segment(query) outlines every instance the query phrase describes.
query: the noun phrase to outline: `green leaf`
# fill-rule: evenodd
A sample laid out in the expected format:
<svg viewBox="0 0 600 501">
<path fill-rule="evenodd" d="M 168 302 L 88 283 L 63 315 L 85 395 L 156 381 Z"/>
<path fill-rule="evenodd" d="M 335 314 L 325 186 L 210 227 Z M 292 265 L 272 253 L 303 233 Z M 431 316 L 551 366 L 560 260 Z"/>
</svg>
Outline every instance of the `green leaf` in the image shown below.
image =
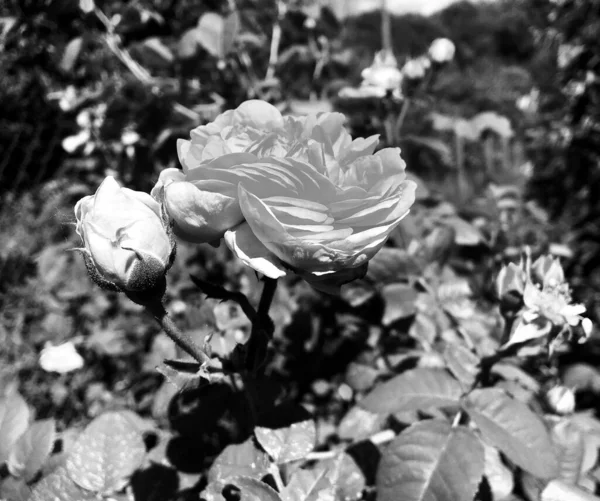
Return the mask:
<svg viewBox="0 0 600 501">
<path fill-rule="evenodd" d="M 335 486 L 328 477 L 326 469 L 322 469 L 304 470 L 300 469 L 293 474 L 289 482 L 281 492 L 281 497 L 282 501 L 318 501 L 328 499 L 334 499 L 335 493 Z"/>
<path fill-rule="evenodd" d="M 241 476 L 236 476 L 212 481 L 209 483 L 205 490 L 201 493 L 200 498 L 209 501 L 225 501 L 233 498 L 242 501 L 281 501 L 279 494 L 268 485 L 254 478 Z M 228 493 L 235 492 L 237 495 L 225 497 L 223 492 Z"/>
<path fill-rule="evenodd" d="M 567 418 L 561 421 L 554 426 L 551 431 L 551 436 L 558 459 L 559 465 L 559 478 L 569 483 L 577 484 L 579 479 L 584 457 L 584 436 L 579 427 Z"/>
<path fill-rule="evenodd" d="M 421 267 L 414 257 L 409 254 L 406 250 L 389 247 L 384 247 L 369 261 L 369 267 L 366 277 L 376 283 L 388 283 L 400 280 L 405 280 L 412 276 L 418 275 L 421 271 Z"/>
<path fill-rule="evenodd" d="M 0 481 L 0 499 L 11 501 L 29 501 L 32 493 L 31 489 L 27 484 L 24 479 L 17 478 L 9 476 Z"/>
<path fill-rule="evenodd" d="M 366 480 L 364 474 L 351 455 L 341 452 L 338 456 L 319 462 L 316 468 L 326 471 L 326 476 L 330 481 L 334 487 L 335 495 L 335 499 L 346 501 L 355 501 L 361 499 L 363 491 L 366 486 Z"/>
<path fill-rule="evenodd" d="M 500 449 L 508 458 L 520 467 L 538 477 L 545 478 L 554 478 L 558 472 L 558 465 L 550 437 L 543 422 L 531 411 L 527 405 L 512 398 L 500 389 L 489 388 L 480 390 L 475 390 L 466 398 L 464 407 L 479 429 L 486 441 Z"/>
<path fill-rule="evenodd" d="M 139 428 L 125 413 L 113 412 L 107 412 L 92 421 L 76 441 L 66 463 L 66 469 L 72 480 L 81 487 L 89 491 L 108 494 L 121 489 L 126 481 L 142 464 L 146 451 L 145 445 Z"/>
<path fill-rule="evenodd" d="M 305 420 L 286 427 L 277 429 L 273 429 L 262 427 L 255 427 L 255 434 L 258 441 L 265 450 L 274 460 L 278 464 L 282 464 L 304 458 L 306 454 L 313 450 L 316 442 L 316 428 L 313 420 Z"/>
<path fill-rule="evenodd" d="M 453 501 L 471 501 L 475 495 L 484 470 L 484 452 L 483 445 L 472 430 L 462 426 L 452 427 L 449 423 L 439 420 L 427 420 L 412 425 L 398 436 L 384 451 L 377 473 L 376 483 L 379 501 L 430 501 L 434 500 Z"/>
<path fill-rule="evenodd" d="M 463 346 L 453 343 L 447 345 L 443 355 L 449 370 L 463 385 L 465 389 L 470 388 L 473 384 L 479 371 L 478 364 L 479 366 L 480 358 L 467 348 Z"/>
<path fill-rule="evenodd" d="M 240 24 L 239 17 L 236 11 L 226 18 L 225 18 L 213 12 L 207 12 L 199 19 L 197 27 L 194 32 L 196 41 L 199 44 L 213 56 L 220 59 L 224 58 L 232 49 L 239 30 Z"/>
<path fill-rule="evenodd" d="M 413 287 L 407 284 L 393 283 L 383 287 L 382 293 L 385 303 L 385 308 L 382 323 L 385 327 L 397 321 L 415 314 L 417 310 L 416 308 L 417 292 Z"/>
<path fill-rule="evenodd" d="M 8 460 L 11 451 L 16 442 L 27 429 L 29 423 L 30 411 L 25 401 L 18 392 L 14 392 L 4 397 L 0 398 L 0 465 Z"/>
<path fill-rule="evenodd" d="M 61 467 L 40 481 L 35 487 L 29 501 L 48 501 L 52 500 L 69 501 L 92 501 L 97 499 L 95 494 L 87 492 L 79 487 L 71 479 L 67 471 L 66 467 Z"/>
<path fill-rule="evenodd" d="M 459 382 L 444 370 L 421 368 L 417 368 L 403 373 L 378 386 L 363 399 L 358 405 L 374 413 L 391 413 L 414 410 L 454 406 L 458 405 L 462 392 Z"/>
<path fill-rule="evenodd" d="M 11 451 L 8 461 L 8 468 L 11 474 L 16 477 L 22 477 L 28 481 L 32 480 L 47 460 L 52 450 L 56 436 L 55 423 L 53 419 L 35 421 L 19 439 Z"/>
<path fill-rule="evenodd" d="M 235 444 L 227 446 L 215 460 L 208 473 L 208 478 L 209 482 L 213 482 L 233 477 L 241 477 L 259 479 L 268 473 L 269 469 L 271 463 L 267 454 L 256 447 L 251 438 L 241 444 Z"/>
<path fill-rule="evenodd" d="M 340 438 L 356 442 L 367 439 L 376 433 L 382 430 L 384 424 L 387 416 L 380 414 L 371 412 L 356 405 L 350 409 L 342 419 L 338 428 L 338 434 Z"/>
</svg>

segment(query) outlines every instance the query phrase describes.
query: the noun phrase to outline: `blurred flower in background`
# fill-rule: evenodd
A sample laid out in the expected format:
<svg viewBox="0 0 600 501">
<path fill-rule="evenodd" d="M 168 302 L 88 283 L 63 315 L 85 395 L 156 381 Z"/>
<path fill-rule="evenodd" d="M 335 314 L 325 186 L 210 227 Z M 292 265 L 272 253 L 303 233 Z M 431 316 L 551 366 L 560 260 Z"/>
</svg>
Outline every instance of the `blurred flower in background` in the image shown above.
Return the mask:
<svg viewBox="0 0 600 501">
<path fill-rule="evenodd" d="M 433 61 L 441 64 L 450 62 L 454 57 L 456 49 L 454 43 L 450 40 L 446 38 L 438 38 L 433 41 L 429 48 L 428 52 L 431 59 Z"/>
<path fill-rule="evenodd" d="M 81 355 L 77 352 L 73 342 L 69 341 L 55 346 L 48 342 L 40 354 L 39 363 L 41 368 L 47 372 L 56 372 L 62 374 L 68 373 L 80 369 L 84 366 L 84 360 Z"/>
</svg>

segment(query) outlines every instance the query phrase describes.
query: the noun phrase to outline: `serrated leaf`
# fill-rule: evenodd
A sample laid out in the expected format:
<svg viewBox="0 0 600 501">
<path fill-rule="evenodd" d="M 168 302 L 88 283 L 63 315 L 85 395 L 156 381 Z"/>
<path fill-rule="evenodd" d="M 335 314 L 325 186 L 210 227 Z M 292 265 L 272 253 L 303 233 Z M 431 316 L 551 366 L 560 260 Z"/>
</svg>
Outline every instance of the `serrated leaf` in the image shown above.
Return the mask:
<svg viewBox="0 0 600 501">
<path fill-rule="evenodd" d="M 258 441 L 265 450 L 274 460 L 278 464 L 282 464 L 304 458 L 306 454 L 313 450 L 316 442 L 316 428 L 313 420 L 305 420 L 283 428 L 275 429 L 260 427 L 255 427 L 255 434 Z"/>
<path fill-rule="evenodd" d="M 439 420 L 427 420 L 412 425 L 398 436 L 384 451 L 377 473 L 376 483 L 379 501 L 431 501 L 435 500 L 454 501 L 472 501 L 484 471 L 484 447 L 472 430 L 462 426 L 452 427 L 449 423 Z"/>
<path fill-rule="evenodd" d="M 443 355 L 449 370 L 463 385 L 464 388 L 470 388 L 473 384 L 479 371 L 478 365 L 480 361 L 479 357 L 467 348 L 463 346 L 454 343 L 450 343 L 446 347 Z"/>
<path fill-rule="evenodd" d="M 330 500 L 334 499 L 335 493 L 335 487 L 327 476 L 327 471 L 323 469 L 304 470 L 298 469 L 292 476 L 289 482 L 281 492 L 281 497 L 282 501 L 313 501 Z"/>
<path fill-rule="evenodd" d="M 406 284 L 394 283 L 384 286 L 381 292 L 385 303 L 385 308 L 382 323 L 385 326 L 390 325 L 396 321 L 410 316 L 415 314 L 417 310 L 416 306 L 417 292 L 412 286 Z"/>
<path fill-rule="evenodd" d="M 0 482 L 0 499 L 11 501 L 29 501 L 32 493 L 31 489 L 27 484 L 24 479 L 15 478 L 9 475 Z"/>
<path fill-rule="evenodd" d="M 458 405 L 462 392 L 462 388 L 457 380 L 444 370 L 421 368 L 417 368 L 403 373 L 382 384 L 375 387 L 358 405 L 374 413 L 392 413 L 406 411 Z"/>
<path fill-rule="evenodd" d="M 521 368 L 508 363 L 499 363 L 492 366 L 491 372 L 502 377 L 504 379 L 508 381 L 514 381 L 518 383 L 523 387 L 536 393 L 540 391 L 540 386 L 538 382 Z"/>
<path fill-rule="evenodd" d="M 239 30 L 240 23 L 237 11 L 225 18 L 213 12 L 207 12 L 199 19 L 195 34 L 196 42 L 202 46 L 208 52 L 215 57 L 221 59 L 225 57 L 232 49 Z"/>
<path fill-rule="evenodd" d="M 543 422 L 531 411 L 527 405 L 512 398 L 500 389 L 489 388 L 474 391 L 466 398 L 464 407 L 481 432 L 486 441 L 500 449 L 510 460 L 525 470 L 540 478 L 554 478 L 558 472 L 558 463 L 552 445 L 550 437 Z"/>
<path fill-rule="evenodd" d="M 316 468 L 325 471 L 325 474 L 332 484 L 335 492 L 335 499 L 341 501 L 355 501 L 361 499 L 363 491 L 366 486 L 366 480 L 364 474 L 351 455 L 345 452 L 341 452 L 338 456 L 319 462 Z"/>
<path fill-rule="evenodd" d="M 279 494 L 268 485 L 254 478 L 241 476 L 236 476 L 210 482 L 206 488 L 200 495 L 200 499 L 207 501 L 225 501 L 232 498 L 230 497 L 226 498 L 223 494 L 224 489 L 237 492 L 235 499 L 242 501 L 281 501 Z"/>
<path fill-rule="evenodd" d="M 232 50 L 240 29 L 240 20 L 238 12 L 234 11 L 226 18 L 224 24 L 223 28 L 222 43 L 222 57 L 226 56 Z"/>
<path fill-rule="evenodd" d="M 57 470 L 41 480 L 35 487 L 29 501 L 85 501 L 92 501 L 97 499 L 94 493 L 87 492 L 74 483 L 67 472 L 66 467 L 61 467 Z"/>
<path fill-rule="evenodd" d="M 383 247 L 370 261 L 366 277 L 376 283 L 381 284 L 389 283 L 394 281 L 405 280 L 412 276 L 417 275 L 422 271 L 416 259 L 405 250 L 389 247 Z"/>
<path fill-rule="evenodd" d="M 197 40 L 197 28 L 191 28 L 184 32 L 179 41 L 177 47 L 177 53 L 179 58 L 183 59 L 187 59 L 192 57 L 196 55 L 198 51 L 199 46 Z"/>
<path fill-rule="evenodd" d="M 0 465 L 8 460 L 11 451 L 17 441 L 25 432 L 28 427 L 30 415 L 30 411 L 25 401 L 19 393 L 15 392 L 7 396 L 0 398 Z"/>
<path fill-rule="evenodd" d="M 66 463 L 66 469 L 72 480 L 81 487 L 89 491 L 105 494 L 109 494 L 123 487 L 124 483 L 142 464 L 146 451 L 145 445 L 139 427 L 126 414 L 117 412 L 108 412 L 93 420 L 79 437 L 74 445 Z"/>
<path fill-rule="evenodd" d="M 63 53 L 60 63 L 60 67 L 63 71 L 68 72 L 73 69 L 81 51 L 82 47 L 83 41 L 82 37 L 76 37 L 68 42 Z"/>
<path fill-rule="evenodd" d="M 354 391 L 365 391 L 372 388 L 379 374 L 378 370 L 370 366 L 358 363 L 351 362 L 348 366 L 345 377 L 345 381 Z"/>
<path fill-rule="evenodd" d="M 229 478 L 230 477 L 246 477 L 258 480 L 268 473 L 269 469 L 271 463 L 267 454 L 256 447 L 251 438 L 241 444 L 234 444 L 227 446 L 215 460 L 208 473 L 208 481 L 212 482 Z"/>
<path fill-rule="evenodd" d="M 412 338 L 430 345 L 435 341 L 438 333 L 438 327 L 434 318 L 430 315 L 419 311 L 416 315 L 408 333 Z"/>
<path fill-rule="evenodd" d="M 353 406 L 342 419 L 338 428 L 338 434 L 340 438 L 356 442 L 367 439 L 376 433 L 382 430 L 385 421 L 387 416 L 380 414 L 371 412 L 358 406 Z"/>
<path fill-rule="evenodd" d="M 558 459 L 559 467 L 559 478 L 569 483 L 576 484 L 578 483 L 584 457 L 584 437 L 580 429 L 567 418 L 554 426 L 551 431 L 551 438 L 553 442 Z"/>
<path fill-rule="evenodd" d="M 33 478 L 42 467 L 52 451 L 56 435 L 55 423 L 53 419 L 35 421 L 20 438 L 12 449 L 8 461 L 8 468 L 11 474 L 16 477 L 22 477 L 29 482 Z"/>
</svg>

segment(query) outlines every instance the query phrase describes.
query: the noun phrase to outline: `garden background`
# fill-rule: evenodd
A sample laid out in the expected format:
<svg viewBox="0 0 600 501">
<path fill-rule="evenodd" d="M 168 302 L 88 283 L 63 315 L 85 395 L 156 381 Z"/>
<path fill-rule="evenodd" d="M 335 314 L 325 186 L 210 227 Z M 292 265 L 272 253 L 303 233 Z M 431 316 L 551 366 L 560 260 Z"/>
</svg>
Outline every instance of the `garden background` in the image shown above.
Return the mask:
<svg viewBox="0 0 600 501">
<path fill-rule="evenodd" d="M 257 0 L 46 0 L 5 0 L 0 6 L 0 496 L 8 501 L 56 499 L 212 500 L 415 499 L 466 499 L 460 485 L 472 485 L 476 499 L 596 499 L 600 481 L 598 408 L 600 345 L 596 326 L 584 345 L 573 337 L 554 344 L 537 339 L 485 369 L 484 388 L 512 396 L 515 424 L 536 416 L 548 436 L 512 424 L 500 425 L 515 450 L 508 451 L 488 440 L 481 469 L 452 472 L 447 458 L 411 471 L 401 441 L 433 419 L 444 437 L 444 419 L 466 427 L 468 411 L 445 413 L 463 397 L 459 383 L 473 383 L 479 361 L 494 358 L 523 302 L 505 297 L 497 278 L 503 265 L 545 255 L 559 258 L 575 303 L 582 303 L 595 327 L 600 318 L 600 4 L 592 0 L 506 0 L 456 3 L 428 17 L 415 14 L 396 16 L 379 10 L 339 20 L 328 2 Z M 121 294 L 102 291 L 89 279 L 83 260 L 72 249 L 80 246 L 72 206 L 110 174 L 126 187 L 149 192 L 163 168 L 178 166 L 176 142 L 194 128 L 249 99 L 263 99 L 292 114 L 342 111 L 354 138 L 381 133 L 381 146 L 400 146 L 410 177 L 418 183 L 416 204 L 371 263 L 367 276 L 343 287 L 339 297 L 320 293 L 297 278 L 280 279 L 271 308 L 274 331 L 263 376 L 254 382 L 258 411 L 250 406 L 236 378 L 206 383 L 146 312 Z M 251 304 L 259 304 L 261 285 L 256 273 L 235 259 L 226 246 L 180 244 L 169 278 L 165 306 L 179 327 L 225 360 L 247 341 L 253 327 L 238 303 L 225 300 L 207 283 L 246 295 Z M 381 49 L 391 50 L 404 74 L 400 96 L 365 93 L 364 73 Z M 451 39 L 455 56 L 411 75 L 405 64 L 427 54 L 433 40 Z M 71 356 L 42 364 L 41 353 L 69 342 Z M 469 449 L 456 434 L 448 444 L 450 457 L 469 457 Z M 415 491 L 406 486 L 425 471 L 430 474 Z M 97 443 L 104 452 L 101 465 L 94 463 Z M 451 481 L 444 487 L 431 480 L 436 474 Z M 542 496 L 548 484 L 563 490 Z M 258 412 L 258 427 L 247 416 Z"/>
</svg>

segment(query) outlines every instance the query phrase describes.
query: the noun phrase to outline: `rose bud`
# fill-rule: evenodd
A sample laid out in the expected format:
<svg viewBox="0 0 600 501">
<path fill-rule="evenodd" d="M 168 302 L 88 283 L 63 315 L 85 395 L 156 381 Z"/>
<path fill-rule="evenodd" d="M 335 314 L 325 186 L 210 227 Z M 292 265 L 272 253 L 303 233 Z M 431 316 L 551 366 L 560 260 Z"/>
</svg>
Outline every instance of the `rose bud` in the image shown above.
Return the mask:
<svg viewBox="0 0 600 501">
<path fill-rule="evenodd" d="M 162 212 L 161 205 L 148 194 L 120 187 L 114 178 L 107 176 L 94 195 L 84 197 L 75 205 L 76 229 L 83 242 L 83 248 L 79 249 L 83 254 L 90 276 L 97 284 L 106 289 L 127 292 L 142 292 L 151 291 L 163 285 L 166 272 L 171 265 L 175 254 L 175 245 L 170 233 L 167 215 Z"/>
<path fill-rule="evenodd" d="M 572 413 L 575 408 L 575 396 L 572 390 L 564 386 L 559 385 L 554 387 L 547 392 L 546 399 L 551 409 L 557 414 L 563 415 Z"/>
<path fill-rule="evenodd" d="M 456 49 L 454 43 L 450 40 L 446 38 L 438 38 L 433 41 L 429 49 L 429 55 L 432 61 L 441 64 L 449 62 L 454 58 L 455 53 Z"/>
</svg>

